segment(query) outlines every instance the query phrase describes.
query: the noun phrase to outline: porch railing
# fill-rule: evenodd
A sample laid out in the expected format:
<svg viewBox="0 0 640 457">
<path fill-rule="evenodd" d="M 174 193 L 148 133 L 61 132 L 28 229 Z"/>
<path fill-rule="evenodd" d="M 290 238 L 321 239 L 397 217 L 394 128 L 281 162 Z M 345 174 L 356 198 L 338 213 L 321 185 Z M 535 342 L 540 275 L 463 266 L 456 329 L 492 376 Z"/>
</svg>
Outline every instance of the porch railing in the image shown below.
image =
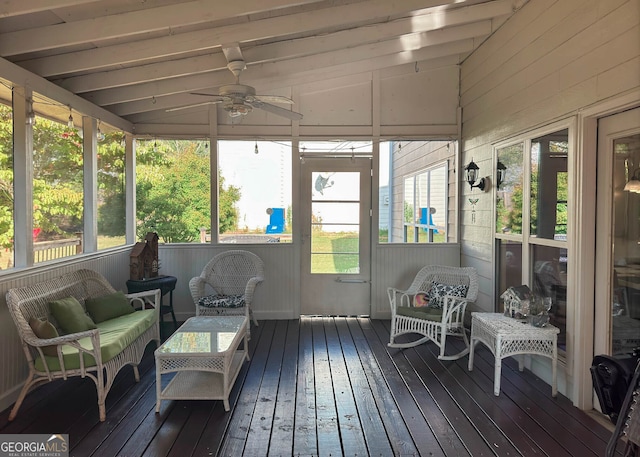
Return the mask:
<svg viewBox="0 0 640 457">
<path fill-rule="evenodd" d="M 75 255 L 83 252 L 83 241 L 81 235 L 75 238 L 38 242 L 34 242 L 33 246 L 34 252 L 34 263 L 42 262 Z"/>
</svg>

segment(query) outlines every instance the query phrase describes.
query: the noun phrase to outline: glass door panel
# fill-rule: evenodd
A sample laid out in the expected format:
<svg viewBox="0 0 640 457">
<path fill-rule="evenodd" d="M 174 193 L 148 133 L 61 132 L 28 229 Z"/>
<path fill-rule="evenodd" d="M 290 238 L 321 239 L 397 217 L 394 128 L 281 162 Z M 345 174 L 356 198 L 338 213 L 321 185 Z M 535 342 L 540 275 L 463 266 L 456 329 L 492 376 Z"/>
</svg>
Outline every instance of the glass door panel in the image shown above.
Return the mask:
<svg viewBox="0 0 640 457">
<path fill-rule="evenodd" d="M 600 119 L 598 129 L 598 168 L 597 207 L 598 221 L 596 237 L 596 325 L 594 331 L 594 354 L 626 354 L 640 346 L 640 193 L 634 192 L 634 175 L 640 167 L 640 108 Z"/>
<path fill-rule="evenodd" d="M 302 166 L 302 194 L 303 234 L 301 278 L 302 293 L 301 314 L 364 315 L 369 314 L 370 304 L 369 268 L 370 260 L 370 200 L 371 160 L 362 158 L 306 159 Z"/>
</svg>

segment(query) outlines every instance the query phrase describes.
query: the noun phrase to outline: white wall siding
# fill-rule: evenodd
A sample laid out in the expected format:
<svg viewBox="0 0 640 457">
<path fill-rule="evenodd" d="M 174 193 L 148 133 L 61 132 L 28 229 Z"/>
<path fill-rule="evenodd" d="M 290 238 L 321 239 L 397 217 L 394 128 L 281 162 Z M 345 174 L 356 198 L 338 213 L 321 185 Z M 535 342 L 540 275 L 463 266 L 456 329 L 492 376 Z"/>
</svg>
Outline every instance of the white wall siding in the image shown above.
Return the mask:
<svg viewBox="0 0 640 457">
<path fill-rule="evenodd" d="M 419 269 L 427 265 L 440 265 L 459 266 L 460 248 L 458 244 L 432 244 L 380 244 L 376 249 L 372 265 L 371 288 L 371 317 L 381 319 L 390 319 L 390 313 L 389 302 L 387 294 L 387 287 L 405 288 L 409 286 Z"/>
<path fill-rule="evenodd" d="M 584 110 L 594 113 L 594 107 L 622 96 L 628 97 L 640 91 L 640 1 L 636 0 L 530 0 L 461 65 L 462 150 L 460 171 L 473 158 L 480 168 L 480 175 L 495 178 L 493 155 L 494 144 L 556 122 L 580 126 L 574 122 Z M 463 185 L 461 200 L 461 264 L 476 267 L 480 274 L 480 292 L 476 309 L 492 312 L 495 308 L 493 259 L 494 199 L 491 192 L 481 193 Z M 568 312 L 568 349 L 566 361 L 561 365 L 558 379 L 561 392 L 573 399 L 578 404 L 589 407 L 589 403 L 578 399 L 590 397 L 590 384 L 582 379 L 589 374 L 583 355 L 572 352 L 585 349 L 579 340 L 572 341 L 585 324 L 574 320 L 571 308 Z M 573 171 L 570 198 L 584 190 L 584 181 L 579 174 L 596 165 L 580 160 L 588 146 L 574 140 L 571 153 L 583 169 Z M 576 307 L 574 298 L 579 286 L 573 280 L 568 285 L 569 307 Z M 546 380 L 548 367 L 545 360 L 533 367 Z M 473 219 L 469 198 L 478 198 Z M 593 245 L 575 246 L 571 249 L 593 251 Z M 582 208 L 573 208 L 573 214 L 583 214 Z"/>
<path fill-rule="evenodd" d="M 382 244 L 377 246 L 373 256 L 371 280 L 371 315 L 376 318 L 389 318 L 390 314 L 386 291 L 386 287 L 408 285 L 420 267 L 431 264 L 459 266 L 460 250 L 458 244 L 432 244 L 390 245 Z M 292 245 L 235 245 L 232 249 L 246 249 L 258 255 L 265 264 L 265 281 L 258 287 L 254 307 L 254 313 L 259 320 L 270 319 L 296 319 L 300 314 L 299 261 L 296 256 L 295 250 L 296 246 Z M 161 274 L 168 274 L 178 277 L 174 298 L 174 306 L 178 320 L 182 321 L 196 313 L 188 288 L 188 283 L 191 278 L 200 274 L 202 267 L 216 254 L 230 248 L 226 246 L 199 245 L 160 245 Z"/>
<path fill-rule="evenodd" d="M 462 167 L 472 159 L 480 166 L 481 176 L 493 176 L 493 143 L 552 121 L 573 116 L 582 108 L 611 97 L 640 87 L 640 3 L 636 0 L 561 0 L 531 0 L 461 65 L 461 89 L 463 152 Z M 489 194 L 463 186 L 461 217 L 462 264 L 492 263 L 493 201 Z M 479 306 L 486 310 L 493 310 L 492 290 L 481 290 Z M 471 207 L 467 199 L 480 198 L 476 206 L 475 223 L 470 219 Z M 492 274 L 489 268 L 481 268 L 486 272 Z"/>
<path fill-rule="evenodd" d="M 195 315 L 195 307 L 189 291 L 188 284 L 191 278 L 200 275 L 204 266 L 218 253 L 231 249 L 241 249 L 251 251 L 260 257 L 265 265 L 265 281 L 256 288 L 255 302 L 253 307 L 254 313 L 258 320 L 265 319 L 290 319 L 299 317 L 299 303 L 297 297 L 299 293 L 299 264 L 295 257 L 294 245 L 286 244 L 216 246 L 205 244 L 187 244 L 185 245 L 160 245 L 159 254 L 161 265 L 160 273 L 174 276 L 178 278 L 174 295 L 174 307 L 178 321 L 183 321 L 189 317 Z"/>
</svg>

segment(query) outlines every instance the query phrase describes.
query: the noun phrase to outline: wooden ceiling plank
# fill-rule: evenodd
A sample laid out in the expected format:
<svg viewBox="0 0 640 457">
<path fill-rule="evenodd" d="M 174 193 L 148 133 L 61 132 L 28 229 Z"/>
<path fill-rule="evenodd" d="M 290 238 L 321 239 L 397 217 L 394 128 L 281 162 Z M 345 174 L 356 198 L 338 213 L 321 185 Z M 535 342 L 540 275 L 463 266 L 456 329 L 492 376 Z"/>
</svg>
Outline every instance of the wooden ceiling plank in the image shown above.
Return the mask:
<svg viewBox="0 0 640 457">
<path fill-rule="evenodd" d="M 298 77 L 286 79 L 285 83 L 290 86 L 297 85 L 302 92 L 308 93 L 335 89 L 337 86 L 342 88 L 371 82 L 373 71 L 361 71 L 360 66 L 351 64 L 331 67 L 321 72 L 312 72 L 303 78 Z M 175 104 L 175 100 L 179 100 L 179 96 L 175 95 L 161 99 L 154 105 L 157 109 L 131 114 L 125 117 L 134 124 L 145 123 L 153 123 L 152 121 L 159 119 L 171 119 L 177 112 L 166 113 L 165 110 Z M 381 77 L 385 78 L 414 73 L 416 60 L 407 60 L 405 55 L 402 60 L 392 59 L 386 56 L 379 59 L 371 68 L 381 67 Z M 430 58 L 426 60 L 419 60 L 427 54 L 412 55 L 417 59 L 418 66 L 424 71 L 432 71 L 441 68 L 459 64 L 459 58 L 455 55 L 443 57 Z M 282 81 L 262 80 L 260 84 L 267 88 L 279 86 Z M 196 104 L 201 102 L 202 98 L 190 95 L 192 103 Z M 198 107 L 194 106 L 193 111 L 202 110 L 202 106 Z M 187 102 L 182 101 L 179 105 L 186 106 Z M 434 55 L 431 51 L 427 57 Z M 312 90 L 309 89 L 306 85 L 312 86 Z"/>
<path fill-rule="evenodd" d="M 405 51 L 411 51 L 485 35 L 491 30 L 491 21 L 487 20 L 477 23 L 414 34 L 410 34 L 376 43 L 348 47 L 336 51 L 326 52 L 294 59 L 282 60 L 276 65 L 269 63 L 254 64 L 241 75 L 241 82 L 245 84 L 254 84 L 258 79 L 287 77 L 302 71 L 316 70 L 343 63 L 361 62 L 373 58 Z M 233 82 L 231 73 L 217 71 L 178 78 L 174 78 L 117 88 L 98 91 L 85 94 L 85 98 L 100 106 L 124 103 L 145 98 L 156 97 L 173 93 L 212 89 L 223 84 L 228 84 Z"/>
<path fill-rule="evenodd" d="M 285 59 L 342 49 L 362 43 L 380 41 L 412 32 L 424 32 L 469 23 L 491 19 L 497 15 L 507 15 L 511 8 L 509 0 L 501 0 L 496 2 L 481 4 L 458 9 L 449 12 L 441 11 L 379 24 L 337 32 L 317 37 L 310 37 L 252 47 L 242 52 L 249 66 L 255 63 Z M 226 68 L 226 62 L 222 54 L 211 54 L 206 56 L 201 56 L 150 64 L 129 68 L 114 70 L 67 78 L 55 82 L 75 93 L 82 93 L 141 83 L 148 81 L 182 76 L 189 73 L 200 73 L 207 70 L 205 65 L 212 60 L 209 72 Z"/>
<path fill-rule="evenodd" d="M 246 0 L 242 2 L 222 2 L 215 0 L 199 0 L 191 2 L 145 9 L 124 13 L 97 17 L 90 19 L 0 34 L 0 54 L 4 57 L 99 41 L 122 37 L 139 35 L 152 31 L 165 30 L 169 35 L 173 27 L 180 25 L 190 25 L 246 15 L 308 3 L 320 2 L 322 0 Z"/>
<path fill-rule="evenodd" d="M 389 2 L 385 0 L 368 0 L 367 4 L 360 3 L 343 5 L 304 13 L 299 13 L 241 24 L 218 27 L 213 30 L 201 30 L 162 37 L 53 56 L 22 61 L 20 65 L 27 69 L 45 77 L 89 71 L 134 63 L 138 61 L 149 62 L 154 59 L 171 58 L 179 54 L 187 52 L 207 51 L 230 42 L 246 42 L 307 32 L 312 29 L 321 32 L 325 29 L 364 23 L 375 20 L 386 21 L 388 17 L 409 13 L 417 8 L 423 9 L 449 4 L 452 0 L 404 0 L 400 2 Z"/>
<path fill-rule="evenodd" d="M 62 8 L 93 3 L 102 0 L 5 0 L 0 3 L 0 18 L 17 16 Z"/>
<path fill-rule="evenodd" d="M 371 58 L 367 60 L 326 66 L 312 69 L 284 79 L 278 78 L 273 83 L 283 87 L 281 83 L 291 86 L 343 76 L 351 74 L 364 73 L 377 69 L 381 69 L 391 66 L 430 60 L 453 56 L 450 62 L 460 62 L 455 56 L 461 53 L 468 52 L 472 49 L 473 43 L 471 39 L 425 48 L 414 51 L 406 51 L 394 54 Z M 185 106 L 191 103 L 199 103 L 203 101 L 202 97 L 188 94 L 181 94 L 176 92 L 171 95 L 163 96 L 153 96 L 131 102 L 109 106 L 109 110 L 120 116 L 127 116 L 139 113 L 161 109 L 168 109 L 178 106 Z M 267 91 L 268 85 L 261 86 L 257 80 L 259 92 L 264 93 L 263 88 Z"/>
<path fill-rule="evenodd" d="M 137 66 L 123 69 L 107 71 L 52 81 L 68 90 L 77 94 L 88 92 L 113 88 L 177 77 L 200 73 L 227 69 L 227 62 L 223 53 L 219 52 L 205 55 Z"/>
</svg>

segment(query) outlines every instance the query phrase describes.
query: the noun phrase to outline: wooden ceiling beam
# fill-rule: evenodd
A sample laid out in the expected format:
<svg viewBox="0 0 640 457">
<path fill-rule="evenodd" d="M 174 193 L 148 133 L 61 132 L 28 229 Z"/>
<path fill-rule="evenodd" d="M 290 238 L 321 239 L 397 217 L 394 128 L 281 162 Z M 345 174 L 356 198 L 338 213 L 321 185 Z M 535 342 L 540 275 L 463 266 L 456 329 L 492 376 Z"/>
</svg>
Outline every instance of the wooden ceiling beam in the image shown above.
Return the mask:
<svg viewBox="0 0 640 457">
<path fill-rule="evenodd" d="M 96 2 L 101 0 L 3 0 L 0 4 L 0 17 L 10 17 L 17 16 L 62 8 L 87 4 Z"/>
<path fill-rule="evenodd" d="M 284 78 L 274 78 L 270 75 L 263 75 L 263 79 L 254 81 L 259 93 L 263 93 L 267 90 L 309 83 L 317 81 L 368 72 L 392 66 L 447 57 L 451 57 L 449 63 L 456 64 L 460 61 L 458 55 L 469 52 L 473 49 L 473 40 L 469 39 L 443 45 L 429 47 L 413 51 L 406 51 L 388 55 L 380 56 L 354 62 L 330 65 L 319 65 L 304 72 Z M 133 114 L 161 109 L 168 109 L 180 106 L 186 106 L 192 103 L 203 103 L 203 97 L 184 93 L 174 93 L 166 96 L 156 96 L 152 95 L 147 98 L 109 106 L 109 110 L 120 116 L 128 116 Z M 425 71 L 429 68 L 423 67 Z"/>
<path fill-rule="evenodd" d="M 125 13 L 97 17 L 89 19 L 0 34 L 0 54 L 4 57 L 72 46 L 85 43 L 93 43 L 128 36 L 142 35 L 155 31 L 165 31 L 168 36 L 176 26 L 183 26 L 215 21 L 299 5 L 305 3 L 314 3 L 322 0 L 245 0 L 241 2 L 221 2 L 217 0 L 198 0 L 190 2 L 144 9 Z"/>
<path fill-rule="evenodd" d="M 391 17 L 409 14 L 417 8 L 422 9 L 450 4 L 448 0 L 406 0 L 395 2 L 384 0 L 367 0 L 366 4 L 362 2 L 321 9 L 249 22 L 240 27 L 236 24 L 218 27 L 213 30 L 201 30 L 115 45 L 21 61 L 20 66 L 48 78 L 55 76 L 106 69 L 135 64 L 151 63 L 155 60 L 174 58 L 183 53 L 206 52 L 219 47 L 224 43 L 237 42 L 241 44 L 253 41 L 304 33 L 321 33 L 325 30 L 335 30 L 340 26 L 351 28 L 358 24 L 368 24 L 387 21 Z M 455 4 L 459 6 L 465 5 L 463 1 Z"/>
<path fill-rule="evenodd" d="M 497 16 L 510 14 L 511 6 L 508 0 L 499 1 L 466 7 L 447 12 L 440 11 L 384 23 L 337 32 L 317 37 L 310 37 L 251 47 L 242 51 L 249 66 L 256 63 L 268 62 L 343 49 L 363 43 L 381 41 L 397 36 L 434 30 L 481 21 L 489 20 Z M 220 52 L 210 54 L 132 67 L 88 74 L 52 81 L 75 93 L 82 93 L 183 76 L 189 74 L 217 71 L 226 68 L 226 60 Z"/>
<path fill-rule="evenodd" d="M 341 64 L 361 63 L 366 60 L 392 54 L 423 49 L 488 35 L 491 30 L 490 20 L 428 32 L 405 35 L 381 42 L 347 47 L 339 50 L 279 61 L 277 65 L 268 62 L 251 65 L 247 70 L 243 72 L 240 79 L 243 84 L 256 85 L 263 79 L 281 79 L 290 77 L 302 72 L 314 71 Z M 220 85 L 233 83 L 234 79 L 229 71 L 224 70 L 156 81 L 94 92 L 85 94 L 85 98 L 100 106 L 124 103 L 146 98 L 158 97 L 175 93 L 212 90 Z M 455 47 L 450 53 L 458 55 L 461 51 Z M 450 48 L 442 48 L 444 53 Z"/>
</svg>

